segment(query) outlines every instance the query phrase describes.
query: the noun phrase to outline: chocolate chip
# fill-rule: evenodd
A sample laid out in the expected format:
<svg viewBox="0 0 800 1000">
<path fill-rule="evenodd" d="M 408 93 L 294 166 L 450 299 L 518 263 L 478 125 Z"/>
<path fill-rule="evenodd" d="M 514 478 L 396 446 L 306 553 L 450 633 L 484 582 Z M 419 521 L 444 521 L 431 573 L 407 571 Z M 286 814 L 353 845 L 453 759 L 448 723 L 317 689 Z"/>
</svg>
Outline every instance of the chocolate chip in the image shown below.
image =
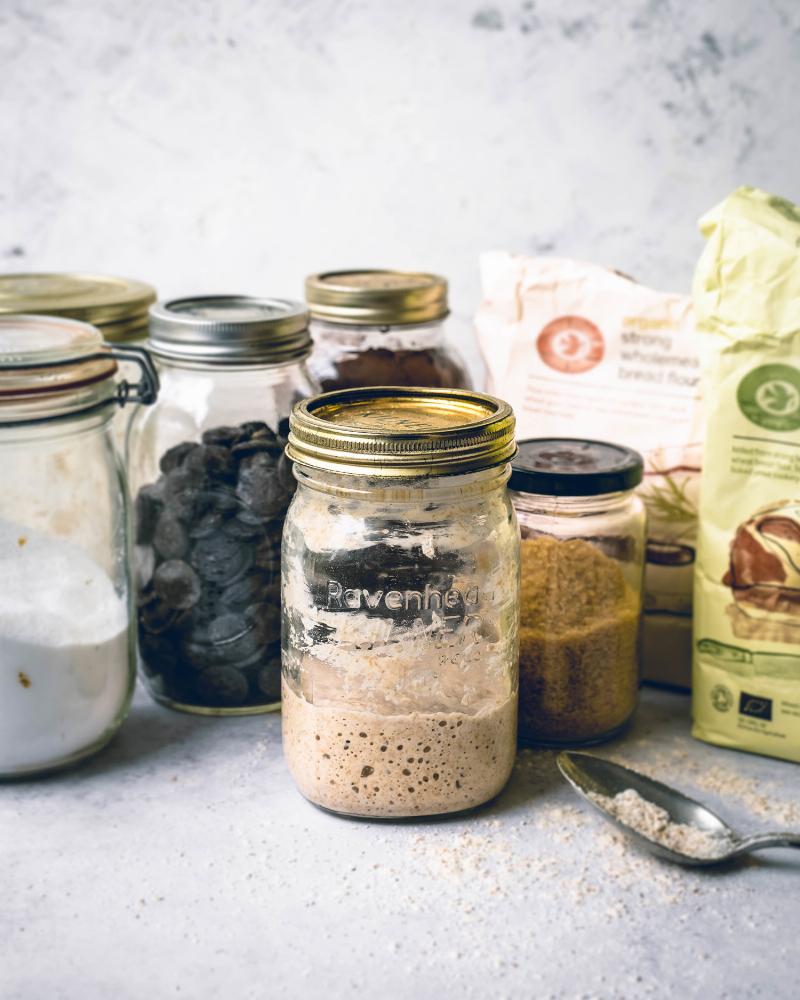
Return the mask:
<svg viewBox="0 0 800 1000">
<path fill-rule="evenodd" d="M 225 514 L 230 514 L 238 510 L 241 505 L 234 492 L 232 485 L 217 483 L 213 489 L 207 491 L 203 499 L 207 506 L 207 509 L 216 511 Z"/>
<path fill-rule="evenodd" d="M 269 660 L 257 674 L 257 685 L 259 690 L 270 700 L 279 700 L 281 692 L 281 658 L 278 656 Z"/>
<path fill-rule="evenodd" d="M 144 545 L 149 544 L 152 540 L 159 514 L 163 508 L 164 487 L 160 482 L 142 487 L 137 494 L 134 507 L 134 516 L 136 531 L 135 537 L 136 543 Z"/>
<path fill-rule="evenodd" d="M 221 596 L 221 603 L 226 607 L 235 610 L 244 610 L 247 606 L 268 600 L 274 592 L 271 588 L 271 581 L 264 573 L 258 571 L 249 573 L 241 579 L 223 589 Z"/>
<path fill-rule="evenodd" d="M 263 523 L 261 519 L 253 517 L 249 512 L 242 511 L 234 517 L 226 521 L 222 529 L 227 536 L 241 540 L 252 540 L 262 536 L 264 532 Z"/>
<path fill-rule="evenodd" d="M 183 468 L 190 472 L 195 473 L 209 481 L 234 477 L 235 469 L 231 452 L 227 448 L 216 445 L 199 445 L 188 454 L 183 463 Z"/>
<path fill-rule="evenodd" d="M 241 431 L 239 427 L 235 426 L 223 426 L 207 429 L 202 435 L 202 443 L 208 445 L 216 445 L 228 448 L 239 438 Z"/>
<path fill-rule="evenodd" d="M 168 607 L 160 598 L 155 597 L 139 609 L 139 621 L 143 631 L 151 635 L 161 635 L 174 625 L 178 614 L 175 609 Z"/>
<path fill-rule="evenodd" d="M 262 518 L 273 518 L 288 506 L 289 498 L 285 489 L 279 482 L 270 456 L 258 453 L 243 460 L 240 465 L 236 494 L 246 504 L 255 515 Z"/>
<path fill-rule="evenodd" d="M 257 435 L 268 437 L 275 437 L 267 424 L 262 421 L 248 421 L 241 424 L 239 428 L 240 432 L 238 440 L 245 440 Z"/>
<path fill-rule="evenodd" d="M 197 540 L 190 555 L 190 562 L 202 579 L 215 584 L 223 585 L 233 581 L 249 568 L 253 560 L 253 550 L 245 543 L 221 533 Z"/>
<path fill-rule="evenodd" d="M 233 667 L 221 665 L 208 668 L 201 673 L 198 679 L 197 688 L 200 695 L 208 704 L 226 707 L 234 707 L 242 704 L 247 698 L 249 690 L 247 680 L 242 674 Z"/>
<path fill-rule="evenodd" d="M 167 607 L 180 610 L 187 610 L 195 606 L 200 599 L 202 591 L 200 581 L 197 575 L 191 567 L 181 560 L 174 559 L 165 562 L 158 566 L 153 577 L 153 586 L 156 593 L 163 601 Z"/>
<path fill-rule="evenodd" d="M 180 467 L 184 461 L 187 455 L 198 446 L 192 442 L 182 442 L 167 450 L 161 457 L 159 464 L 161 471 L 166 474 Z"/>
<path fill-rule="evenodd" d="M 140 631 L 138 645 L 139 659 L 146 665 L 148 676 L 152 676 L 167 669 L 174 670 L 178 665 L 178 655 L 172 644 L 163 635 L 152 635 L 145 631 Z"/>
<path fill-rule="evenodd" d="M 204 507 L 203 490 L 204 485 L 201 474 L 182 467 L 174 470 L 166 476 L 165 485 L 165 506 L 171 514 L 187 522 L 192 521 Z"/>
<path fill-rule="evenodd" d="M 190 545 L 188 535 L 182 523 L 168 510 L 163 512 L 159 518 L 154 535 L 153 542 L 156 552 L 163 560 L 182 559 L 188 554 Z"/>
<path fill-rule="evenodd" d="M 223 515 L 216 510 L 211 509 L 204 514 L 195 522 L 190 526 L 188 533 L 189 537 L 194 540 L 206 537 L 216 533 L 222 526 L 223 522 Z"/>
</svg>

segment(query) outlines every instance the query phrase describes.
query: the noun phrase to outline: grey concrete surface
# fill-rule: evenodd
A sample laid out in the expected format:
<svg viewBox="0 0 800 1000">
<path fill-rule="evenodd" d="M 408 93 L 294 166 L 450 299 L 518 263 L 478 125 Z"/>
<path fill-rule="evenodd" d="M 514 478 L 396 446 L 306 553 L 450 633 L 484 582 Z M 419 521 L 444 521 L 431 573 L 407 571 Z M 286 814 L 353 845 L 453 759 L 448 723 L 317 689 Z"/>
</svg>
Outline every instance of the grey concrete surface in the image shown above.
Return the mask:
<svg viewBox="0 0 800 1000">
<path fill-rule="evenodd" d="M 585 807 L 559 779 L 551 752 L 522 751 L 509 788 L 491 805 L 467 817 L 442 821 L 385 824 L 344 820 L 317 810 L 296 793 L 281 756 L 279 715 L 223 720 L 182 716 L 152 704 L 140 690 L 130 717 L 110 748 L 84 766 L 50 779 L 0 786 L 0 996 L 5 1000 L 300 997 L 466 998 L 796 998 L 800 968 L 797 933 L 800 910 L 800 854 L 777 850 L 727 870 L 707 872 L 677 870 L 627 847 L 609 825 Z M 647 771 L 707 800 L 742 831 L 800 824 L 798 765 L 713 748 L 690 739 L 686 695 L 647 689 L 632 731 L 600 751 Z"/>
</svg>

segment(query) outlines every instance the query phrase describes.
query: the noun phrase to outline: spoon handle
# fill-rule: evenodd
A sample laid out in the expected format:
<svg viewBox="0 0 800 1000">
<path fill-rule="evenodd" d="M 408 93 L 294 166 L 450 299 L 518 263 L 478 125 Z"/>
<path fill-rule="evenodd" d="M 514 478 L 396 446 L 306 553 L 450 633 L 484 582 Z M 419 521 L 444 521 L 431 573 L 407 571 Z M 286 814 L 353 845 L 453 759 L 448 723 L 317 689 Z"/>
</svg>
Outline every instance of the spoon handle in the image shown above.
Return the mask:
<svg viewBox="0 0 800 1000">
<path fill-rule="evenodd" d="M 738 854 L 773 847 L 791 847 L 800 848 L 800 834 L 789 832 L 767 832 L 743 838 L 736 846 L 735 853 Z"/>
</svg>

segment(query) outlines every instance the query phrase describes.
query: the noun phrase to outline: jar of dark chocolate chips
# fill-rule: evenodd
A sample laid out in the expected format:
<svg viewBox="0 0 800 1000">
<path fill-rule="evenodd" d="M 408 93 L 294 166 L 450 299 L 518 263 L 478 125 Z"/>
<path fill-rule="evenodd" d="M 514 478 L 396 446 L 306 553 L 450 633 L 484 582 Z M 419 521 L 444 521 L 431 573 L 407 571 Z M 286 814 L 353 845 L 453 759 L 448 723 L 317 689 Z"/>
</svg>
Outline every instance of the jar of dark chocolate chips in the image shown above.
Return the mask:
<svg viewBox="0 0 800 1000">
<path fill-rule="evenodd" d="M 471 381 L 463 362 L 445 339 L 445 321 L 448 315 L 448 287 L 445 279 L 435 274 L 386 270 L 354 270 L 329 272 L 312 275 L 306 279 L 306 297 L 311 314 L 311 332 L 315 343 L 309 367 L 320 383 L 323 391 L 380 386 L 445 388 L 471 388 Z"/>
<path fill-rule="evenodd" d="M 134 552 L 140 669 L 150 693 L 158 701 L 176 709 L 204 714 L 247 714 L 271 710 L 280 706 L 280 584 L 281 538 L 285 513 L 295 488 L 291 465 L 283 454 L 292 404 L 318 391 L 305 366 L 311 346 L 306 309 L 293 301 L 235 296 L 180 298 L 153 306 L 148 346 L 156 361 L 163 387 L 157 405 L 134 415 L 127 441 L 128 469 L 135 503 Z"/>
</svg>

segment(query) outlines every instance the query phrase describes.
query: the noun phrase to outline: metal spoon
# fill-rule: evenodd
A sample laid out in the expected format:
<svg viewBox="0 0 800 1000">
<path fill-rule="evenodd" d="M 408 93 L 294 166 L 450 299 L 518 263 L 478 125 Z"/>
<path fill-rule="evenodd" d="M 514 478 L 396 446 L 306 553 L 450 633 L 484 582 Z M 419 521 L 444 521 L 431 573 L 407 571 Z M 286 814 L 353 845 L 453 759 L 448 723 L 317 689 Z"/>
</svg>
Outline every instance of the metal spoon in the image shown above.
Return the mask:
<svg viewBox="0 0 800 1000">
<path fill-rule="evenodd" d="M 575 791 L 608 819 L 638 843 L 659 857 L 681 865 L 704 866 L 719 864 L 753 851 L 771 847 L 800 847 L 800 834 L 788 832 L 758 834 L 742 838 L 709 809 L 670 787 L 610 761 L 584 753 L 564 751 L 556 758 L 559 769 Z M 653 840 L 622 822 L 591 796 L 590 792 L 611 798 L 628 789 L 633 789 L 645 799 L 665 809 L 673 822 L 689 825 L 725 839 L 732 846 L 719 855 L 709 858 L 694 857 L 675 850 Z"/>
</svg>

